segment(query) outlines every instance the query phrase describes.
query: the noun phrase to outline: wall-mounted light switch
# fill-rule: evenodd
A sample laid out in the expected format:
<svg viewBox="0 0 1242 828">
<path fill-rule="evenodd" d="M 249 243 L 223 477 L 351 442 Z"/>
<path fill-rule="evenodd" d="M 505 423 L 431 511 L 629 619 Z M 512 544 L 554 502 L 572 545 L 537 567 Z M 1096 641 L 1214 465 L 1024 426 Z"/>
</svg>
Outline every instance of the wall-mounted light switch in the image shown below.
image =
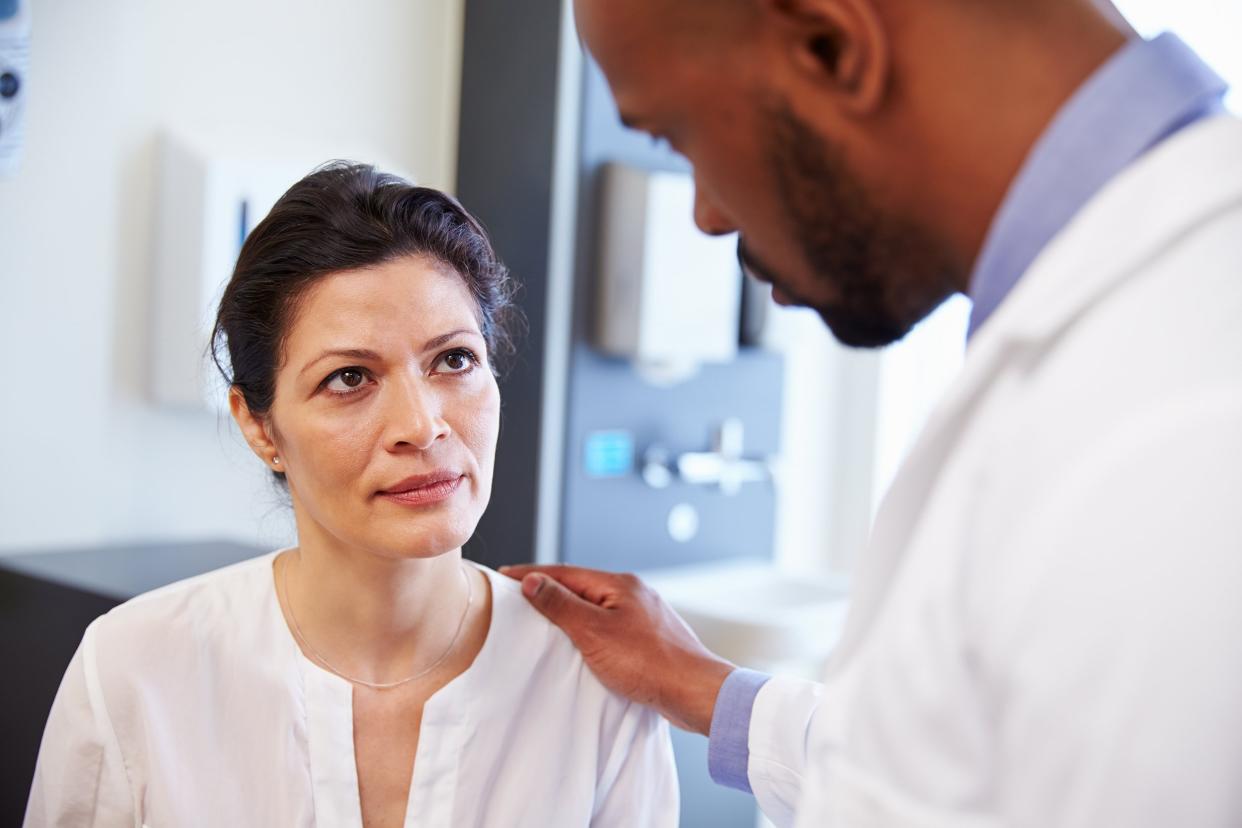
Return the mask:
<svg viewBox="0 0 1242 828">
<path fill-rule="evenodd" d="M 629 432 L 617 430 L 593 432 L 587 436 L 584 454 L 584 465 L 586 474 L 592 478 L 622 477 L 630 474 L 634 466 L 634 438 Z"/>
</svg>

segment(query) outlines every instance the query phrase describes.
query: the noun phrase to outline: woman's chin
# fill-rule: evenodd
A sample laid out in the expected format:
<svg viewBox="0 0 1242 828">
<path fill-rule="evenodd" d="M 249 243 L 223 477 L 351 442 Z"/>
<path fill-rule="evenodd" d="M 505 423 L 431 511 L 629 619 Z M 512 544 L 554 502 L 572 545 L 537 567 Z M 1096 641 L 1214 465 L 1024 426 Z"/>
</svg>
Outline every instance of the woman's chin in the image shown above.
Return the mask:
<svg viewBox="0 0 1242 828">
<path fill-rule="evenodd" d="M 404 559 L 430 559 L 459 550 L 470 538 L 473 532 L 473 525 L 466 532 L 465 528 L 449 527 L 430 531 L 425 527 L 403 527 L 367 545 L 377 549 L 383 556 Z"/>
</svg>

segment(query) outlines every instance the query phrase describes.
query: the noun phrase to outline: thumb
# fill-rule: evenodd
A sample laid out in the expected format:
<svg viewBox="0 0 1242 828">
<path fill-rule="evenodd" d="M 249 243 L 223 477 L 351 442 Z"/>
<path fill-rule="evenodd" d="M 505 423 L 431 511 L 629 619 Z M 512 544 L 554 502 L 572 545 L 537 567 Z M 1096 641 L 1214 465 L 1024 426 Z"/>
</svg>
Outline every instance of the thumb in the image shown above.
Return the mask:
<svg viewBox="0 0 1242 828">
<path fill-rule="evenodd" d="M 522 579 L 521 586 L 523 594 L 532 605 L 550 621 L 563 629 L 574 640 L 583 628 L 595 607 L 575 594 L 554 579 L 540 573 L 529 573 Z"/>
</svg>

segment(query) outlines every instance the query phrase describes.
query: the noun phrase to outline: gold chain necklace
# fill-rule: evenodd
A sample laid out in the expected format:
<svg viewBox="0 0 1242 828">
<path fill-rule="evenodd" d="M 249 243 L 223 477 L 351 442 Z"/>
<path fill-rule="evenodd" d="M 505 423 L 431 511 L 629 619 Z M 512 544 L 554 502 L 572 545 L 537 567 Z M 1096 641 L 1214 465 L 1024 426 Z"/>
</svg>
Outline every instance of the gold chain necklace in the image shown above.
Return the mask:
<svg viewBox="0 0 1242 828">
<path fill-rule="evenodd" d="M 315 660 L 331 673 L 353 684 L 377 690 L 391 689 L 408 683 L 425 676 L 442 664 L 453 650 L 464 628 L 473 600 L 473 587 L 464 565 L 459 564 L 459 569 L 466 583 L 467 593 L 467 600 L 455 632 L 445 651 L 429 666 L 420 672 L 398 681 L 386 683 L 377 683 L 351 677 L 335 667 L 310 643 L 302 632 L 296 616 L 287 582 L 288 563 L 281 568 L 281 583 L 296 639 L 313 655 Z"/>
</svg>

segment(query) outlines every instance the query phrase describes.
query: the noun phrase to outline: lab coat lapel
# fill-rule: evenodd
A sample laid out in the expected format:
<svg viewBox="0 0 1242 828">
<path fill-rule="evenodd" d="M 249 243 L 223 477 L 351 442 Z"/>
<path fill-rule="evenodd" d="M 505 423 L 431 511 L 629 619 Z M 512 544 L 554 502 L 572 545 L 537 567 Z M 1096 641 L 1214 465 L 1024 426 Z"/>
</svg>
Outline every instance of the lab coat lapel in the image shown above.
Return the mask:
<svg viewBox="0 0 1242 828">
<path fill-rule="evenodd" d="M 850 616 L 829 668 L 830 675 L 847 662 L 864 638 L 924 517 L 928 502 L 949 457 L 970 438 L 979 405 L 993 387 L 995 380 L 1021 357 L 1027 359 L 1052 346 L 1063 331 L 1153 257 L 1210 216 L 1242 201 L 1242 121 L 1226 116 L 1192 127 L 1159 147 L 1108 185 L 1034 262 L 1017 287 L 973 339 L 961 374 L 938 406 L 908 456 L 879 509 L 869 547 L 858 566 Z M 1169 194 L 1156 200 L 1151 193 Z"/>
</svg>

